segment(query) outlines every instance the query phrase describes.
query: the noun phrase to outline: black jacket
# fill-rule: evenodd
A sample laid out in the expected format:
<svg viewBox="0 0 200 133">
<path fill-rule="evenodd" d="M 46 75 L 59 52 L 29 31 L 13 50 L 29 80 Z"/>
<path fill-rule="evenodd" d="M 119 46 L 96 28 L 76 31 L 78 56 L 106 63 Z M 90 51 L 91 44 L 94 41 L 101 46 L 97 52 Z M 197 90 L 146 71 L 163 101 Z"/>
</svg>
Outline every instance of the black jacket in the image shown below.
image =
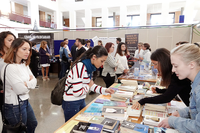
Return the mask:
<svg viewBox="0 0 200 133">
<path fill-rule="evenodd" d="M 191 81 L 189 79 L 179 80 L 175 73 L 173 74 L 172 74 L 170 86 L 169 84 L 168 89 L 161 90 L 161 89 L 156 88 L 157 93 L 164 93 L 158 96 L 147 98 L 142 99 L 138 101 L 141 105 L 144 105 L 146 103 L 153 103 L 155 104 L 166 103 L 170 102 L 174 97 L 175 99 L 175 97 L 178 93 L 180 97 L 186 105 L 187 106 L 189 106 L 189 102 L 191 87 Z"/>
<path fill-rule="evenodd" d="M 71 48 L 72 61 L 75 61 L 76 57 L 76 48 L 75 43 Z"/>
</svg>

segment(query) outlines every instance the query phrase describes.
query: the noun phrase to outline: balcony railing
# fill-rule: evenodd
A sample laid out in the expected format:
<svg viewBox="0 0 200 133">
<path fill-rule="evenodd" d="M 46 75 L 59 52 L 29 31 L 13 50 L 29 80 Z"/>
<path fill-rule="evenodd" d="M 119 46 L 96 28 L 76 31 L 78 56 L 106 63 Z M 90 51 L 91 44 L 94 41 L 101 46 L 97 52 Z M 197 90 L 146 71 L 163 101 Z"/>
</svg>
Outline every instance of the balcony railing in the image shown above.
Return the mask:
<svg viewBox="0 0 200 133">
<path fill-rule="evenodd" d="M 9 14 L 9 18 L 11 21 L 15 21 L 26 24 L 31 24 L 31 18 L 27 16 L 19 14 L 13 12 Z"/>
<path fill-rule="evenodd" d="M 48 28 L 57 29 L 57 24 L 44 21 L 40 20 L 40 26 L 43 27 Z"/>
</svg>

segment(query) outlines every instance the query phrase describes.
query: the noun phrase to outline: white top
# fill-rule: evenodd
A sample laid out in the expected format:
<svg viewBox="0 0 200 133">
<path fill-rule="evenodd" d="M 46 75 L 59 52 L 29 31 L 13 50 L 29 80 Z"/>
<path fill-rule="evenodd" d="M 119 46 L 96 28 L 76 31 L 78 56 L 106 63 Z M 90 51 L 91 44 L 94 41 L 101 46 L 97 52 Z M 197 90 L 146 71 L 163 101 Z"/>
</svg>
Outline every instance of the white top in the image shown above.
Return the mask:
<svg viewBox="0 0 200 133">
<path fill-rule="evenodd" d="M 1 75 L 1 71 L 4 65 L 6 65 L 6 63 L 5 63 L 3 58 L 0 58 L 0 75 Z M 1 77 L 2 76 L 0 76 L 0 77 Z"/>
<path fill-rule="evenodd" d="M 71 55 L 71 50 L 70 52 L 69 48 L 67 44 L 66 49 L 69 55 L 70 53 Z"/>
<path fill-rule="evenodd" d="M 90 76 L 88 75 L 86 66 L 81 62 L 79 62 L 69 71 L 68 76 L 66 80 L 65 89 L 65 91 L 71 86 L 71 87 L 67 92 L 64 92 L 63 97 L 64 100 L 67 101 L 75 101 L 83 99 L 85 99 L 87 94 L 89 91 L 90 90 L 100 94 L 106 95 L 109 94 L 105 92 L 106 88 L 99 86 L 98 86 L 95 84 L 90 88 L 88 84 L 90 83 Z"/>
<path fill-rule="evenodd" d="M 148 50 L 144 50 L 143 55 L 143 62 L 150 63 L 151 61 L 150 56 L 151 58 L 151 52 L 147 49 Z"/>
<path fill-rule="evenodd" d="M 117 53 L 115 57 L 115 59 L 118 65 L 117 69 L 115 73 L 118 74 L 124 73 L 122 72 L 126 69 L 129 69 L 128 65 L 128 61 L 125 55 L 121 56 Z"/>
<path fill-rule="evenodd" d="M 86 52 L 89 48 L 85 46 L 83 46 L 86 50 Z"/>
<path fill-rule="evenodd" d="M 138 48 L 135 52 L 134 57 L 135 58 L 143 57 L 143 53 L 145 51 L 141 49 L 139 53 L 139 51 Z"/>
<path fill-rule="evenodd" d="M 33 74 L 32 73 L 28 65 L 27 67 L 23 62 L 23 64 L 9 64 L 6 69 L 5 94 L 5 103 L 8 104 L 18 105 L 18 100 L 17 95 L 19 95 L 20 99 L 23 101 L 29 99 L 29 93 L 30 89 L 34 89 L 36 87 L 37 81 Z M 1 78 L 3 82 L 4 73 L 4 70 L 6 65 L 4 65 L 1 71 Z M 34 76 L 32 80 L 30 80 L 30 75 Z M 25 86 L 24 82 L 26 82 L 28 87 Z"/>
</svg>

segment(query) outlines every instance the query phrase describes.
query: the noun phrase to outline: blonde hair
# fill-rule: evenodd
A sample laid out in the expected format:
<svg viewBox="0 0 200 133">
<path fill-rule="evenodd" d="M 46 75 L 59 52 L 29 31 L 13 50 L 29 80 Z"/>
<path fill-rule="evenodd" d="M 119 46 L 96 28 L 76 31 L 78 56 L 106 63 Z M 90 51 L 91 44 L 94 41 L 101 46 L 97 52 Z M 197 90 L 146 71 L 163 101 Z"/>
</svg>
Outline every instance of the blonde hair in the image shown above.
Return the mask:
<svg viewBox="0 0 200 133">
<path fill-rule="evenodd" d="M 46 41 L 42 41 L 40 47 L 41 48 L 45 49 L 43 48 L 45 48 L 45 44 L 47 44 L 47 42 Z"/>
<path fill-rule="evenodd" d="M 194 44 L 184 44 L 182 45 L 177 46 L 179 47 L 175 47 L 175 48 L 171 50 L 171 55 L 175 54 L 180 55 L 183 61 L 187 64 L 191 62 L 192 61 L 196 62 L 198 66 L 199 65 L 200 67 L 200 47 Z"/>
</svg>

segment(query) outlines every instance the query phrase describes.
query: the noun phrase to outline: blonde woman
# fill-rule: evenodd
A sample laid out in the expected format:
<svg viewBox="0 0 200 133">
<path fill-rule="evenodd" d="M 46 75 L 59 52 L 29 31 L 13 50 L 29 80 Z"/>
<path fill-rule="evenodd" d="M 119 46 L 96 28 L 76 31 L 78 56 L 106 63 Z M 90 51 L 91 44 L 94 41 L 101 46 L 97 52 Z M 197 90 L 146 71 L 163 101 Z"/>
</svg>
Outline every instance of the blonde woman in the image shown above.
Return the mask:
<svg viewBox="0 0 200 133">
<path fill-rule="evenodd" d="M 158 126 L 160 127 L 164 127 L 168 128 L 170 127 L 178 130 L 179 132 L 183 133 L 199 133 L 200 131 L 200 96 L 200 67 L 200 49 L 199 45 L 191 44 L 184 44 L 174 48 L 171 52 L 171 56 L 172 72 L 176 72 L 175 73 L 180 80 L 182 80 L 186 78 L 190 79 L 192 83 L 191 85 L 192 89 L 190 93 L 190 102 L 189 107 L 187 107 L 183 109 L 179 109 L 179 110 L 171 114 L 173 115 L 169 117 L 160 122 Z"/>
<path fill-rule="evenodd" d="M 47 42 L 46 41 L 42 41 L 40 47 L 39 51 L 40 55 L 40 64 L 42 68 L 42 71 L 43 81 L 50 80 L 48 76 L 49 69 L 50 63 L 49 59 L 50 55 L 49 51 L 47 47 Z M 44 69 L 46 73 L 46 77 L 44 71 Z"/>
</svg>

